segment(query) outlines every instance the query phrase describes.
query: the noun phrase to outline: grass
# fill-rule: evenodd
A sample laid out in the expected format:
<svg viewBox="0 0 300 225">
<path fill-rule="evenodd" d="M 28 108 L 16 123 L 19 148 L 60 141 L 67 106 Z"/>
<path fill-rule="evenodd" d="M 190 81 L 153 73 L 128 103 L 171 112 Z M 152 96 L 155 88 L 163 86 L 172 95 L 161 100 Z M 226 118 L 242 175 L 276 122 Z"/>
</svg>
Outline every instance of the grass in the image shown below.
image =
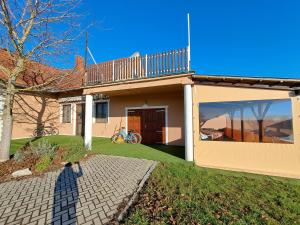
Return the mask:
<svg viewBox="0 0 300 225">
<path fill-rule="evenodd" d="M 100 138 L 93 138 L 93 148 L 92 153 L 97 153 L 148 159 L 160 161 L 157 167 L 152 174 L 148 181 L 146 186 L 143 191 L 136 206 L 132 209 L 129 215 L 124 222 L 126 224 L 288 224 L 300 224 L 300 181 L 298 180 L 251 174 L 211 169 L 201 168 L 187 162 L 182 159 L 184 151 L 183 147 L 175 147 L 156 145 L 151 146 L 123 144 L 118 145 L 110 143 L 110 139 Z M 50 141 L 70 149 L 70 153 L 66 158 L 77 161 L 87 152 L 78 147 L 83 145 L 81 137 L 65 136 L 54 136 L 45 138 Z M 22 143 L 26 143 L 26 140 L 13 141 L 11 152 L 13 153 Z"/>
<path fill-rule="evenodd" d="M 115 144 L 111 143 L 110 139 L 104 138 L 93 138 L 93 144 L 92 148 L 94 153 L 99 153 L 109 155 L 125 156 L 127 157 L 142 158 L 152 160 L 168 162 L 183 162 L 185 161 L 179 157 L 183 157 L 184 153 L 184 148 L 179 146 L 174 146 L 176 147 L 171 146 L 159 145 L 148 145 L 150 146 L 139 144 L 134 145 L 128 144 Z"/>
<path fill-rule="evenodd" d="M 125 222 L 127 224 L 168 224 L 172 224 L 172 221 L 176 221 L 176 224 L 288 224 L 300 224 L 300 186 L 299 182 L 292 182 L 288 179 L 275 178 L 264 176 L 235 173 L 238 175 L 232 175 L 219 170 L 213 170 L 196 167 L 187 164 L 178 168 L 178 163 L 160 163 L 151 176 L 145 189 L 141 195 L 138 203 L 130 213 Z"/>
<path fill-rule="evenodd" d="M 156 145 L 152 145 L 148 146 L 140 144 L 133 145 L 129 144 L 115 144 L 111 143 L 110 139 L 104 138 L 94 137 L 92 143 L 93 143 L 92 148 L 93 150 L 88 152 L 90 153 L 110 155 L 122 156 L 138 158 L 142 158 L 152 160 L 168 162 L 186 162 L 182 159 L 184 155 L 184 148 L 179 146 L 175 146 Z M 58 136 L 53 136 L 43 137 L 43 138 L 64 148 L 69 149 L 69 155 L 64 159 L 73 162 L 79 160 L 87 152 L 82 151 L 83 141 L 80 136 L 64 136 L 60 135 Z M 17 149 L 21 147 L 31 139 L 20 139 L 12 141 L 11 154 L 14 154 Z M 37 139 L 32 142 L 35 143 L 41 139 Z"/>
<path fill-rule="evenodd" d="M 30 139 L 16 139 L 18 140 L 13 140 L 11 143 L 10 154 L 14 154 L 17 150 L 23 147 Z"/>
</svg>

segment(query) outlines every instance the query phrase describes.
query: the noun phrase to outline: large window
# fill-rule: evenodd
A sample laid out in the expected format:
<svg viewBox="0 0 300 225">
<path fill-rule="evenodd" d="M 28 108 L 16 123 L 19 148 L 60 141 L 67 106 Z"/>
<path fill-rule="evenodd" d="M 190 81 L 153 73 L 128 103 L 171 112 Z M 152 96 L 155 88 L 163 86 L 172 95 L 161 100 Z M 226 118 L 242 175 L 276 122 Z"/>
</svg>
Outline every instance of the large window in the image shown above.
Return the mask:
<svg viewBox="0 0 300 225">
<path fill-rule="evenodd" d="M 62 111 L 62 122 L 65 123 L 71 123 L 71 104 L 67 104 L 69 105 L 63 105 L 62 108 L 63 106 Z"/>
<path fill-rule="evenodd" d="M 96 122 L 108 122 L 108 101 L 103 101 L 105 102 L 96 102 L 95 105 L 95 112 Z"/>
<path fill-rule="evenodd" d="M 278 100 L 266 100 L 244 101 L 221 102 L 203 103 L 199 103 L 200 121 L 200 140 L 223 141 L 255 142 L 274 143 L 293 143 L 292 111 L 291 102 L 289 99 L 282 99 Z"/>
</svg>

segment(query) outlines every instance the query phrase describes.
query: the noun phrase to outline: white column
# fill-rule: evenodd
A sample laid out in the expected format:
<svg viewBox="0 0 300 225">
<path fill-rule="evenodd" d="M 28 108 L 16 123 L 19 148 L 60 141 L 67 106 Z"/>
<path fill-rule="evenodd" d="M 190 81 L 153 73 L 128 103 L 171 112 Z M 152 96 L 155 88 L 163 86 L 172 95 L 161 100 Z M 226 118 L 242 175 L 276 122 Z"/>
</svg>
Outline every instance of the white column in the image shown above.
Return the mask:
<svg viewBox="0 0 300 225">
<path fill-rule="evenodd" d="M 92 124 L 93 120 L 92 113 L 93 103 L 93 99 L 92 95 L 86 95 L 85 104 L 85 128 L 84 143 L 86 148 L 90 150 L 91 150 L 92 140 Z"/>
<path fill-rule="evenodd" d="M 192 98 L 192 89 L 191 85 L 184 85 L 184 109 L 185 129 L 185 159 L 188 161 L 193 161 L 193 116 Z"/>
</svg>

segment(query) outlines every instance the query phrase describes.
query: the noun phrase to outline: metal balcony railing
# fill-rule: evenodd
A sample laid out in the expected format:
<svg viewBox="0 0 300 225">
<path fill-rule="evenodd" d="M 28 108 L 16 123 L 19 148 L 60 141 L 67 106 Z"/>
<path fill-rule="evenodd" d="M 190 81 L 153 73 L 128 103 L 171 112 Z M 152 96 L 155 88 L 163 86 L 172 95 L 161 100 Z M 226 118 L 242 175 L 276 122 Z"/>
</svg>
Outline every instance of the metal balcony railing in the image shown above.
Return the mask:
<svg viewBox="0 0 300 225">
<path fill-rule="evenodd" d="M 188 51 L 188 48 L 181 48 L 183 49 L 174 50 L 161 53 L 151 54 L 143 56 L 138 56 L 126 58 L 119 59 L 88 66 L 86 75 L 85 80 L 85 85 L 88 86 L 100 84 L 118 82 L 138 79 L 149 78 L 172 75 L 187 73 L 190 71 Z"/>
</svg>

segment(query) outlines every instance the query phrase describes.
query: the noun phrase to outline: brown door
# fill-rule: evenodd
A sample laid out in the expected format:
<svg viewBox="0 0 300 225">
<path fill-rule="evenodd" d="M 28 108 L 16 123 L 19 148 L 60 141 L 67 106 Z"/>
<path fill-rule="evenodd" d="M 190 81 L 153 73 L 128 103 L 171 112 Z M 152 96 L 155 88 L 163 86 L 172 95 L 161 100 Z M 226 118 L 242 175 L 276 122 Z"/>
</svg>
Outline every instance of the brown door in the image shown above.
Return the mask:
<svg viewBox="0 0 300 225">
<path fill-rule="evenodd" d="M 83 104 L 77 104 L 76 107 L 76 135 L 84 136 L 84 132 L 85 112 L 85 105 Z"/>
<path fill-rule="evenodd" d="M 161 143 L 165 144 L 166 142 L 165 138 L 166 134 L 165 129 L 165 109 L 161 108 L 157 109 L 140 109 L 128 110 L 128 130 L 133 129 L 140 133 L 142 137 L 142 143 L 147 144 L 154 144 Z"/>
</svg>

